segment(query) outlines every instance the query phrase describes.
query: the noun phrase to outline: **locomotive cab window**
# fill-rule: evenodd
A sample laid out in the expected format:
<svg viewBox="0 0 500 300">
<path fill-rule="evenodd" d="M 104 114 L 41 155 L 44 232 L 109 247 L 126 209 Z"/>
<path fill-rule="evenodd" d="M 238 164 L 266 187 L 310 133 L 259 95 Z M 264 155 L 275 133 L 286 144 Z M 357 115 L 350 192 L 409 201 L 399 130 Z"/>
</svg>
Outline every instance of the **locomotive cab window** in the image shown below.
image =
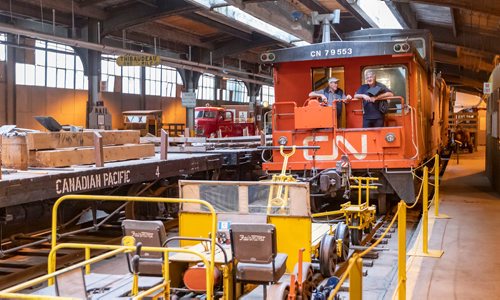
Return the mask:
<svg viewBox="0 0 500 300">
<path fill-rule="evenodd" d="M 364 80 L 365 76 L 368 72 L 373 72 L 376 76 L 376 81 L 383 84 L 393 92 L 395 96 L 400 96 L 404 98 L 404 101 L 408 101 L 408 72 L 406 67 L 402 66 L 389 67 L 385 66 L 379 67 L 368 67 L 363 69 L 362 80 Z M 391 99 L 389 102 L 388 114 L 401 114 L 402 103 L 400 99 Z"/>
</svg>

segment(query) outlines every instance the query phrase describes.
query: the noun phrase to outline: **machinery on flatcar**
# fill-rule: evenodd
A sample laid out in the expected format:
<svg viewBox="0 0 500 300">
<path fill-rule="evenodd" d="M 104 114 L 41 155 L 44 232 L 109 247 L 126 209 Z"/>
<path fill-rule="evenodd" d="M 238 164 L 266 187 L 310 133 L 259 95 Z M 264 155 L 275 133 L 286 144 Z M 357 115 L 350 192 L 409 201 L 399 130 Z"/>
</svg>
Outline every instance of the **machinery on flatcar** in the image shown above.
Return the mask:
<svg viewBox="0 0 500 300">
<path fill-rule="evenodd" d="M 369 29 L 347 34 L 347 40 L 328 42 L 267 52 L 260 55 L 261 62 L 274 66 L 275 103 L 272 109 L 273 139 L 272 159 L 263 164 L 264 171 L 273 172 L 280 171 L 284 159 L 279 153 L 279 146 L 290 147 L 294 145 L 303 147 L 295 155 L 289 158 L 287 167 L 299 181 L 311 182 L 312 206 L 318 212 L 334 202 L 332 198 L 349 198 L 349 177 L 354 176 L 372 176 L 380 178 L 378 190 L 373 195 L 378 198 L 379 211 L 385 211 L 387 201 L 403 199 L 409 203 L 414 202 L 416 193 L 414 169 L 437 153 L 441 153 L 447 143 L 447 129 L 449 90 L 439 75 L 433 72 L 432 64 L 431 37 L 429 32 L 420 30 L 399 31 L 376 29 Z M 313 99 L 306 99 L 309 92 L 321 89 L 328 85 L 328 79 L 334 77 L 339 80 L 339 86 L 348 94 L 354 95 L 368 72 L 374 73 L 378 81 L 393 91 L 394 97 L 387 98 L 390 106 L 384 116 L 384 127 L 363 128 L 363 100 L 352 99 L 342 103 L 342 118 L 337 117 L 337 105 L 323 106 Z"/>
</svg>

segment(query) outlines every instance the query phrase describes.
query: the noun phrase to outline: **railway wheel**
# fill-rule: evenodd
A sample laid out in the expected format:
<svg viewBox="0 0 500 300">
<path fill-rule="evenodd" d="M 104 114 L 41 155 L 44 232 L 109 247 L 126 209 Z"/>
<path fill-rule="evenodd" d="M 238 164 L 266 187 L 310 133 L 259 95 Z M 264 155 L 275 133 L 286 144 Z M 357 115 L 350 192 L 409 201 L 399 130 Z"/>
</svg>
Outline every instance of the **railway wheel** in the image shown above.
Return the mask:
<svg viewBox="0 0 500 300">
<path fill-rule="evenodd" d="M 267 288 L 267 299 L 272 299 L 287 300 L 289 296 L 290 291 L 289 284 L 280 283 L 276 283 L 264 288 Z"/>
<path fill-rule="evenodd" d="M 351 242 L 353 245 L 361 245 L 361 243 L 363 232 L 361 229 L 355 229 L 351 228 L 350 230 Z M 353 217 L 350 225 L 354 227 L 359 226 L 360 224 L 360 222 L 359 217 Z"/>
<path fill-rule="evenodd" d="M 338 262 L 345 262 L 347 259 L 349 254 L 350 244 L 350 240 L 349 229 L 347 225 L 343 222 L 339 222 L 337 226 L 335 232 L 335 240 L 337 240 L 341 239 L 342 241 L 342 245 L 341 254 L 338 258 Z"/>
<path fill-rule="evenodd" d="M 334 275 L 336 264 L 337 259 L 336 248 L 336 241 L 334 236 L 326 234 L 323 237 L 320 244 L 319 254 L 320 270 L 321 274 L 325 277 L 330 277 Z"/>
<path fill-rule="evenodd" d="M 315 282 L 313 278 L 313 272 L 312 268 L 309 268 L 307 274 L 306 278 L 303 281 L 302 287 L 302 291 L 301 296 L 302 294 L 302 299 L 311 299 L 313 291 L 316 288 L 317 284 L 315 284 Z"/>
</svg>

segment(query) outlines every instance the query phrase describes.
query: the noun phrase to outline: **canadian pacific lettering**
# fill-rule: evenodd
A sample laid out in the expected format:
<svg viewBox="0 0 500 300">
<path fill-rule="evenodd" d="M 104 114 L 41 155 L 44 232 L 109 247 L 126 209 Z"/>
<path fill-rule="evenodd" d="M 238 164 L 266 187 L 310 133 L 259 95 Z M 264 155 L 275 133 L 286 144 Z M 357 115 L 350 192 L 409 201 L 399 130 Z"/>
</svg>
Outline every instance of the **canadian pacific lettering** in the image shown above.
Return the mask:
<svg viewBox="0 0 500 300">
<path fill-rule="evenodd" d="M 84 175 L 61 179 L 56 180 L 55 188 L 57 194 L 63 194 L 83 191 L 87 190 L 104 188 L 123 184 L 130 183 L 130 170 L 122 170 L 120 171 L 109 172 L 98 174 Z"/>
</svg>

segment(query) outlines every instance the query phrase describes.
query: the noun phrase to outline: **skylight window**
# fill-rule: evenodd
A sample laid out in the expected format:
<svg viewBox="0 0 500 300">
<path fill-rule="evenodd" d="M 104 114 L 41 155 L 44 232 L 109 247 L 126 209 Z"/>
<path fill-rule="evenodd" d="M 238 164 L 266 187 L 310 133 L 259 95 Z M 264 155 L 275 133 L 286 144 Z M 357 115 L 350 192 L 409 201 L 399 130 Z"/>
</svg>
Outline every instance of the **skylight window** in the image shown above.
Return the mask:
<svg viewBox="0 0 500 300">
<path fill-rule="evenodd" d="M 379 28 L 392 29 L 402 29 L 402 27 L 384 1 L 376 0 L 358 0 L 355 5 L 357 5 Z"/>
<path fill-rule="evenodd" d="M 188 0 L 194 3 L 204 6 L 209 9 L 210 9 L 236 21 L 240 22 L 248 26 L 265 35 L 271 36 L 287 43 L 292 43 L 295 45 L 306 45 L 310 44 L 304 41 L 299 38 L 280 29 L 253 16 L 245 12 L 234 6 L 230 5 L 225 0 Z"/>
</svg>

